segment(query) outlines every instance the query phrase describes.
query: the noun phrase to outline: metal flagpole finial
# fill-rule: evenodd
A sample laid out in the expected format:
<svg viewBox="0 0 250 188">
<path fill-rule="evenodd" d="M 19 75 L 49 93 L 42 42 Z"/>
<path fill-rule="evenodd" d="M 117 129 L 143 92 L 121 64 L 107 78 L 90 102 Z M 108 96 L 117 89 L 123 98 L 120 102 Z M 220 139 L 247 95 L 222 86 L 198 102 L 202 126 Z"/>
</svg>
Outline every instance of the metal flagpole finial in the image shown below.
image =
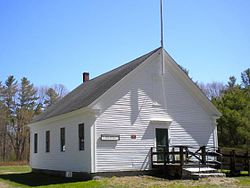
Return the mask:
<svg viewBox="0 0 250 188">
<path fill-rule="evenodd" d="M 164 44 L 163 39 L 164 39 L 163 32 L 163 0 L 160 0 L 160 11 L 161 25 L 161 47 L 164 48 Z"/>
</svg>

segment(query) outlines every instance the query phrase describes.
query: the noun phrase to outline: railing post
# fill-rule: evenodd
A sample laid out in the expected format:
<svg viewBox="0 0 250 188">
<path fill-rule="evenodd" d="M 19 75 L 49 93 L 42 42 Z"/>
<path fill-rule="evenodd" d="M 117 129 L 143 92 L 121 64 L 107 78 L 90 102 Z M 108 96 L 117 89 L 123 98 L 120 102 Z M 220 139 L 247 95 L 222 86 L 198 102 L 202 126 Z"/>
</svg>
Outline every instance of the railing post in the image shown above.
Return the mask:
<svg viewBox="0 0 250 188">
<path fill-rule="evenodd" d="M 181 169 L 184 163 L 184 159 L 183 146 L 180 146 L 180 161 Z"/>
<path fill-rule="evenodd" d="M 164 163 L 163 170 L 164 177 L 166 177 L 166 171 L 167 173 L 166 168 L 166 147 L 163 147 L 163 156 L 164 160 L 163 158 Z"/>
<path fill-rule="evenodd" d="M 221 151 L 219 147 L 218 146 L 217 152 L 219 155 L 217 157 L 217 161 L 221 163 L 220 164 L 219 168 L 222 170 L 222 160 Z"/>
<path fill-rule="evenodd" d="M 167 145 L 166 149 L 166 153 L 167 157 L 166 155 L 167 159 L 167 163 L 170 163 L 170 158 L 169 154 L 170 156 L 169 151 L 169 147 Z"/>
<path fill-rule="evenodd" d="M 164 165 L 164 169 L 166 166 L 166 147 L 163 147 L 163 151 Z"/>
<path fill-rule="evenodd" d="M 172 151 L 172 162 L 175 163 L 175 148 L 173 146 Z"/>
<path fill-rule="evenodd" d="M 236 163 L 235 158 L 235 150 L 232 150 L 230 153 L 230 173 L 231 175 L 235 175 L 235 161 Z"/>
<path fill-rule="evenodd" d="M 189 155 L 189 153 L 188 146 L 185 146 L 185 159 L 186 163 L 189 163 L 188 159 Z"/>
<path fill-rule="evenodd" d="M 202 162 L 201 160 L 202 164 L 204 164 L 205 166 L 206 162 L 206 146 L 202 146 L 201 149 Z"/>
<path fill-rule="evenodd" d="M 151 164 L 151 168 L 153 168 L 154 167 L 153 162 L 153 148 L 152 146 L 150 150 Z"/>
</svg>

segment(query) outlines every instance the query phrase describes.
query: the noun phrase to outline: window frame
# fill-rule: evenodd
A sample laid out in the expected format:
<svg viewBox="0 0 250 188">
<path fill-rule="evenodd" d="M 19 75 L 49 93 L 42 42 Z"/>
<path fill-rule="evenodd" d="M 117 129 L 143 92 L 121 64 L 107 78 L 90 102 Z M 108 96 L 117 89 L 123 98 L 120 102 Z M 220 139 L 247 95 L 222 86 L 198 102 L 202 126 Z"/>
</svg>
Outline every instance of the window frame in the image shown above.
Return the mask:
<svg viewBox="0 0 250 188">
<path fill-rule="evenodd" d="M 38 133 L 34 133 L 34 153 L 38 153 Z"/>
<path fill-rule="evenodd" d="M 85 150 L 85 137 L 84 139 L 85 133 L 84 123 L 80 123 L 79 125 L 78 123 L 78 132 L 79 146 L 79 150 L 81 151 Z"/>
<path fill-rule="evenodd" d="M 45 152 L 48 153 L 50 152 L 50 132 L 48 129 L 45 133 Z"/>
<path fill-rule="evenodd" d="M 61 152 L 65 152 L 66 150 L 66 131 L 65 127 L 61 127 L 60 130 L 60 150 Z"/>
</svg>

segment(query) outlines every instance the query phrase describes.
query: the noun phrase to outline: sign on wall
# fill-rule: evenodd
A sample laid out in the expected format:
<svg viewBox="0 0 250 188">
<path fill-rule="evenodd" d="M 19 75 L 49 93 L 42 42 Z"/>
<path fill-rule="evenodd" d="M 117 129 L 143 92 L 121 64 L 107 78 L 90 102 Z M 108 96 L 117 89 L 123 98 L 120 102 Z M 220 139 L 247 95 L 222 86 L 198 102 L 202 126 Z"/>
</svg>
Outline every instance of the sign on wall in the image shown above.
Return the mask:
<svg viewBox="0 0 250 188">
<path fill-rule="evenodd" d="M 101 140 L 104 141 L 116 141 L 120 140 L 120 135 L 106 134 L 101 134 Z"/>
</svg>

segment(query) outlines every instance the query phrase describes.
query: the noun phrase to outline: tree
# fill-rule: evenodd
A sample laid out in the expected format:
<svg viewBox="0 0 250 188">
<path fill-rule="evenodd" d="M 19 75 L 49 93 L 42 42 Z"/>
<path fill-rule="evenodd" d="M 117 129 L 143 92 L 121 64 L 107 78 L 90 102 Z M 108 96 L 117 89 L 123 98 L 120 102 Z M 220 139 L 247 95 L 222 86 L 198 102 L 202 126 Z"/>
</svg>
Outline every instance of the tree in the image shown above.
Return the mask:
<svg viewBox="0 0 250 188">
<path fill-rule="evenodd" d="M 21 85 L 18 92 L 18 103 L 16 109 L 16 122 L 15 124 L 11 124 L 10 129 L 8 133 L 9 137 L 10 137 L 11 143 L 15 153 L 16 159 L 19 160 L 23 159 L 23 155 L 28 141 L 29 141 L 29 133 L 28 129 L 26 125 L 31 122 L 35 114 L 36 104 L 37 99 L 36 95 L 36 91 L 33 86 L 28 79 L 24 77 L 24 78 L 21 79 Z"/>
<path fill-rule="evenodd" d="M 26 125 L 30 123 L 35 115 L 39 114 L 47 107 L 53 104 L 67 94 L 67 89 L 61 84 L 56 84 L 49 88 L 45 86 L 43 87 L 35 88 L 26 77 L 22 78 L 20 85 L 13 76 L 9 76 L 6 80 L 4 84 L 0 81 L 0 156 L 4 161 L 13 159 L 20 160 L 27 160 L 29 155 L 29 131 Z"/>
<path fill-rule="evenodd" d="M 68 92 L 68 91 L 64 85 L 60 84 L 56 84 L 49 88 L 46 86 L 41 86 L 37 88 L 38 94 L 38 99 L 39 107 L 41 108 L 37 109 L 41 111 L 40 112 L 44 111 L 47 108 L 56 102 L 64 97 Z"/>
<path fill-rule="evenodd" d="M 247 69 L 243 72 L 241 74 L 242 83 L 243 87 L 250 87 L 250 68 Z"/>
<path fill-rule="evenodd" d="M 5 161 L 6 153 L 6 148 L 8 131 L 8 127 L 14 125 L 16 120 L 15 112 L 16 108 L 16 103 L 15 98 L 16 100 L 17 86 L 18 88 L 17 82 L 14 77 L 13 75 L 9 76 L 5 82 L 5 84 L 3 87 L 3 97 L 4 105 L 6 109 L 6 124 L 4 125 L 3 136 L 3 144 L 2 155 L 3 161 Z"/>
<path fill-rule="evenodd" d="M 219 110 L 221 111 L 222 115 L 217 121 L 218 123 L 218 132 L 219 142 L 220 146 L 233 147 L 237 147 L 246 148 L 250 149 L 250 102 L 249 87 L 247 92 L 246 88 L 242 88 L 239 84 L 236 84 L 236 77 L 230 77 L 228 82 L 227 89 L 224 91 L 222 96 L 218 98 L 213 98 L 212 101 Z"/>
<path fill-rule="evenodd" d="M 236 78 L 234 76 L 230 76 L 229 79 L 227 87 L 230 88 L 234 88 L 235 86 L 239 86 L 237 85 L 236 84 Z"/>
<path fill-rule="evenodd" d="M 44 104 L 46 99 L 46 95 L 48 88 L 47 86 L 41 86 L 36 88 L 37 92 L 38 101 L 37 102 L 38 106 L 37 104 L 36 114 L 38 114 L 42 113 L 45 109 L 45 104 Z"/>
<path fill-rule="evenodd" d="M 59 100 L 59 96 L 53 88 L 49 88 L 46 93 L 46 99 L 44 103 L 46 107 L 47 108 L 51 106 L 51 105 L 55 103 Z"/>
<path fill-rule="evenodd" d="M 201 82 L 199 83 L 198 84 L 199 87 L 207 97 L 211 100 L 213 98 L 217 98 L 221 96 L 223 92 L 226 88 L 226 87 L 223 83 L 219 82 L 214 82 L 205 84 Z"/>
<path fill-rule="evenodd" d="M 68 92 L 67 88 L 62 84 L 55 84 L 52 86 L 52 90 L 53 88 L 57 94 L 59 99 L 62 99 Z"/>
<path fill-rule="evenodd" d="M 7 124 L 6 122 L 7 118 L 6 107 L 5 107 L 3 98 L 4 94 L 4 92 L 3 94 L 4 89 L 1 81 L 0 84 L 0 146 L 1 156 L 0 154 L 1 159 L 5 160 L 6 146 L 6 142 L 4 140 L 6 133 L 6 128 L 5 128 Z"/>
</svg>

